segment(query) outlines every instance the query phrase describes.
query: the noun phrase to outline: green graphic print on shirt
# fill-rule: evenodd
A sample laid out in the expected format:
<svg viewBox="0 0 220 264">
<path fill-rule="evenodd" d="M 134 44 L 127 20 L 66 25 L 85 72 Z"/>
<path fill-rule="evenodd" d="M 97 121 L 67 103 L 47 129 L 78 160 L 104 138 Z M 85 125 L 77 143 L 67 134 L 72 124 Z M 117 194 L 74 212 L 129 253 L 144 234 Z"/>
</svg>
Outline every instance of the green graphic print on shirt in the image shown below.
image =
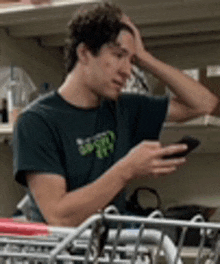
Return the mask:
<svg viewBox="0 0 220 264">
<path fill-rule="evenodd" d="M 77 138 L 76 141 L 76 142 L 78 146 L 79 153 L 83 156 L 89 155 L 90 154 L 94 151 L 97 157 L 97 158 L 102 159 L 109 156 L 109 152 L 113 153 L 114 149 L 115 139 L 116 141 L 116 136 L 114 132 L 108 130 L 108 131 L 101 133 L 94 135 L 96 136 L 86 138 L 86 139 Z"/>
</svg>

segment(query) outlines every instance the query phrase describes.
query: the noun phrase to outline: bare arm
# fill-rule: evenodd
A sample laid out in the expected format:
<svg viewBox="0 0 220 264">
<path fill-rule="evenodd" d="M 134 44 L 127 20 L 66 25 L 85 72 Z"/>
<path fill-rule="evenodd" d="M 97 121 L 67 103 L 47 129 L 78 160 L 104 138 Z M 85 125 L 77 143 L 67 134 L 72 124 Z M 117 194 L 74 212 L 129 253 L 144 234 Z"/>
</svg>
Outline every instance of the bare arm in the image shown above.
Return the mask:
<svg viewBox="0 0 220 264">
<path fill-rule="evenodd" d="M 114 167 L 99 179 L 96 181 L 83 187 L 71 192 L 66 192 L 66 183 L 65 178 L 60 175 L 52 174 L 46 174 L 32 173 L 27 175 L 28 185 L 44 217 L 48 224 L 58 226 L 77 226 L 92 214 L 105 207 L 117 194 L 124 186 L 124 182 L 122 177 L 116 177 L 118 174 L 123 175 L 124 171 L 118 166 Z"/>
<path fill-rule="evenodd" d="M 154 75 L 168 84 L 170 89 L 175 95 L 171 100 L 170 105 L 170 109 L 169 113 L 168 120 L 174 122 L 180 121 L 184 121 L 197 116 L 205 114 L 211 114 L 219 103 L 219 98 L 215 95 L 208 89 L 200 83 L 194 80 L 175 68 L 166 64 L 155 58 L 146 51 L 142 58 L 141 62 L 142 66 L 151 71 Z"/>
<path fill-rule="evenodd" d="M 76 190 L 71 192 L 66 192 L 66 181 L 61 175 L 32 173 L 27 175 L 27 179 L 28 185 L 33 195 L 35 200 L 48 224 L 58 226 L 77 226 L 94 213 L 101 209 L 105 208 L 122 189 L 134 178 L 151 177 L 157 177 L 175 172 L 176 168 L 186 162 L 184 158 L 168 160 L 160 159 L 165 155 L 177 153 L 185 150 L 185 145 L 176 145 L 163 148 L 158 142 L 150 142 L 144 141 L 128 153 L 124 158 L 119 161 L 94 182 Z"/>
<path fill-rule="evenodd" d="M 139 31 L 126 15 L 122 16 L 122 21 L 129 25 L 133 29 L 135 37 L 136 53 L 137 58 L 140 65 L 141 66 L 150 72 L 159 79 L 166 83 L 175 95 L 175 97 L 171 99 L 169 112 L 168 115 L 168 120 L 173 122 L 184 121 L 200 115 L 208 114 L 212 114 L 215 110 L 220 101 L 220 98 L 212 93 L 212 92 L 200 83 L 194 80 L 172 66 L 168 65 L 152 56 L 144 47 Z"/>
</svg>

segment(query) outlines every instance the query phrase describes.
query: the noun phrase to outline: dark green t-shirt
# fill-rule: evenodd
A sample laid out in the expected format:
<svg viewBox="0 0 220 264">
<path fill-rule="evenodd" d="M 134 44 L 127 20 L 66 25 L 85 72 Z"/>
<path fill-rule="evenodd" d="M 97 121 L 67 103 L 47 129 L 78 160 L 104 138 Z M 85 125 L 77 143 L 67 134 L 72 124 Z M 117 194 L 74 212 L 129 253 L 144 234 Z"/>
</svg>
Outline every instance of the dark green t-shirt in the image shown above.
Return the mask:
<svg viewBox="0 0 220 264">
<path fill-rule="evenodd" d="M 62 175 L 66 180 L 68 192 L 81 187 L 95 180 L 103 174 L 112 165 L 122 157 L 134 146 L 145 139 L 152 140 L 158 139 L 167 110 L 168 100 L 166 97 L 150 97 L 138 95 L 124 94 L 120 97 L 116 103 L 111 101 L 103 101 L 99 107 L 90 109 L 78 108 L 68 103 L 56 92 L 52 92 L 30 104 L 20 117 L 15 125 L 13 141 L 14 169 L 14 174 L 17 181 L 27 187 L 25 175 L 26 171 L 35 171 L 52 173 Z M 124 194 L 116 198 L 115 203 L 121 212 L 124 213 Z M 35 217 L 35 221 L 41 219 Z"/>
</svg>

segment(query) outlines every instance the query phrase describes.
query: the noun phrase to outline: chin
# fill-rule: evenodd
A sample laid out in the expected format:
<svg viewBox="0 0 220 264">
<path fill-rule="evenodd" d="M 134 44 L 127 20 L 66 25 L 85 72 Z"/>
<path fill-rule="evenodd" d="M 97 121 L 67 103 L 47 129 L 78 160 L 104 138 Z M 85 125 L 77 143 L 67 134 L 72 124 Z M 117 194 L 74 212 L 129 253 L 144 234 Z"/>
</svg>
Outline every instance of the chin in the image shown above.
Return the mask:
<svg viewBox="0 0 220 264">
<path fill-rule="evenodd" d="M 121 96 L 122 92 L 120 91 L 121 92 L 117 92 L 113 94 L 112 95 L 112 100 L 117 101 L 120 96 Z"/>
<path fill-rule="evenodd" d="M 104 93 L 102 95 L 100 94 L 102 98 L 108 100 L 117 101 L 121 95 L 122 93 L 121 91 L 113 90 L 112 90 L 110 94 L 110 92 Z"/>
<path fill-rule="evenodd" d="M 109 99 L 113 101 L 117 101 L 121 94 L 117 94 L 119 95 L 112 96 L 107 99 Z"/>
</svg>

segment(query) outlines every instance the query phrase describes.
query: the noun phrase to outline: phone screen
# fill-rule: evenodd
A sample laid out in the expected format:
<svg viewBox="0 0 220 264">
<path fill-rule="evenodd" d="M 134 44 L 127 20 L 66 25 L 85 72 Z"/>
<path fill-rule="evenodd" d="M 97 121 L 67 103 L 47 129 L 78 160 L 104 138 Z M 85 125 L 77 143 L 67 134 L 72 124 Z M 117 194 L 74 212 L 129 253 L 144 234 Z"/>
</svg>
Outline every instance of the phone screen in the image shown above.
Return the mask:
<svg viewBox="0 0 220 264">
<path fill-rule="evenodd" d="M 185 136 L 179 141 L 174 143 L 177 144 L 186 144 L 188 146 L 187 150 L 182 152 L 167 156 L 164 156 L 165 159 L 167 159 L 179 157 L 183 157 L 190 153 L 193 150 L 201 144 L 201 142 L 197 139 L 191 136 Z"/>
</svg>

